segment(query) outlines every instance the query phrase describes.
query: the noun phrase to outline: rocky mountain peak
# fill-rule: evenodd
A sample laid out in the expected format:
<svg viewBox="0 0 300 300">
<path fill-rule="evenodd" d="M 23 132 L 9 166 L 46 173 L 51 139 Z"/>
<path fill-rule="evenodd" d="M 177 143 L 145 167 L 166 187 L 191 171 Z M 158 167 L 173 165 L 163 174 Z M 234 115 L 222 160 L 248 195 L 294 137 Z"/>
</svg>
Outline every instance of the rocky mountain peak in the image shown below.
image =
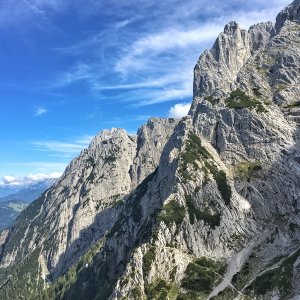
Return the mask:
<svg viewBox="0 0 300 300">
<path fill-rule="evenodd" d="M 236 21 L 233 21 L 229 22 L 229 23 L 225 25 L 224 29 L 224 33 L 227 34 L 231 35 L 237 31 L 241 30 L 240 29 L 239 25 Z"/>
<path fill-rule="evenodd" d="M 236 76 L 240 68 L 249 57 L 251 52 L 249 39 L 249 35 L 245 30 L 241 30 L 236 22 L 230 22 L 224 27 L 224 32 L 220 33 L 211 50 L 206 50 L 200 57 L 194 69 L 194 97 L 213 96 L 220 97 L 224 95 L 228 89 L 230 82 L 232 82 Z M 224 80 L 219 80 L 221 73 Z"/>
<path fill-rule="evenodd" d="M 235 21 L 227 24 L 212 48 L 201 55 L 194 69 L 194 98 L 189 116 L 181 120 L 152 118 L 138 130 L 137 135 L 129 135 L 122 129 L 104 130 L 93 139 L 88 149 L 84 150 L 69 166 L 60 180 L 21 214 L 11 232 L 0 234 L 0 299 L 6 299 L 42 299 L 111 299 L 214 299 L 295 300 L 300 296 L 300 122 L 300 47 L 300 26 L 297 20 L 299 1 L 295 2 L 282 12 L 278 22 L 285 21 L 280 30 L 276 32 L 271 22 L 254 25 L 247 31 L 241 29 Z"/>
<path fill-rule="evenodd" d="M 286 21 L 290 21 L 295 23 L 300 24 L 300 0 L 295 0 L 295 1 L 281 11 L 278 15 L 276 19 L 276 29 L 278 33 L 283 26 Z"/>
</svg>

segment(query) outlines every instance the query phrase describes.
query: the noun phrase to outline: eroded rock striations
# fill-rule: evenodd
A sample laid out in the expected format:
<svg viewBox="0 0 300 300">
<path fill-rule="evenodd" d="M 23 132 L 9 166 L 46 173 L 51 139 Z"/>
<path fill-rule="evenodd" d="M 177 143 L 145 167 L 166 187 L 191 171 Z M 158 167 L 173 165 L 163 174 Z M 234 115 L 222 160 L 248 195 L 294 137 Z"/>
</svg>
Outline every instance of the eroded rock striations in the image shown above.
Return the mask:
<svg viewBox="0 0 300 300">
<path fill-rule="evenodd" d="M 240 29 L 235 21 L 227 24 L 212 48 L 201 55 L 195 67 L 193 103 L 189 115 L 180 121 L 172 119 L 151 119 L 133 137 L 120 129 L 104 131 L 95 137 L 88 148 L 72 161 L 59 181 L 23 212 L 12 229 L 1 234 L 0 299 L 300 299 L 300 152 L 299 143 L 300 133 L 300 1 L 296 0 L 279 14 L 275 25 L 269 22 L 252 26 L 248 31 Z"/>
</svg>

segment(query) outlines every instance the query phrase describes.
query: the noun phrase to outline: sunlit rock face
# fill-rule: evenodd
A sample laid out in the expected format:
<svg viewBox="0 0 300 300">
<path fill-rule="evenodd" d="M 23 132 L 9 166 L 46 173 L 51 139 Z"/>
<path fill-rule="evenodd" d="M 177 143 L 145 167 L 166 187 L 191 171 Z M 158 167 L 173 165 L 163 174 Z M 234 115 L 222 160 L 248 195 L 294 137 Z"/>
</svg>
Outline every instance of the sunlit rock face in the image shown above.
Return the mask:
<svg viewBox="0 0 300 300">
<path fill-rule="evenodd" d="M 1 283 L 0 296 L 4 299 L 23 299 L 24 291 L 34 299 L 185 299 L 300 299 L 299 259 L 300 237 L 300 152 L 299 145 L 300 105 L 300 46 L 299 1 L 295 1 L 277 16 L 276 26 L 269 22 L 254 25 L 247 32 L 234 22 L 227 24 L 212 48 L 201 55 L 195 67 L 193 103 L 189 115 L 181 120 L 152 118 L 133 136 L 120 129 L 105 130 L 96 136 L 87 149 L 71 162 L 61 179 L 37 201 L 24 211 L 10 232 L 1 234 Z"/>
</svg>

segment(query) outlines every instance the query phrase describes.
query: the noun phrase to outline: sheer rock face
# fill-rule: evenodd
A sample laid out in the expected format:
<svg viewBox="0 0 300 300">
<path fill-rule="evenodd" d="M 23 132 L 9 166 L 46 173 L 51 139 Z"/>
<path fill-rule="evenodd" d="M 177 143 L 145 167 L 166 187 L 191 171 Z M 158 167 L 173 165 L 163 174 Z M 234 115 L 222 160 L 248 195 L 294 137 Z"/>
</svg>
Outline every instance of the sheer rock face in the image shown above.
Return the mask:
<svg viewBox="0 0 300 300">
<path fill-rule="evenodd" d="M 283 26 L 286 21 L 291 21 L 295 23 L 300 24 L 300 2 L 299 0 L 295 0 L 292 4 L 288 6 L 279 13 L 276 19 L 276 28 L 277 32 L 279 32 Z"/>
<path fill-rule="evenodd" d="M 140 129 L 137 136 L 129 135 L 121 129 L 104 130 L 94 138 L 87 149 L 82 151 L 79 157 L 73 160 L 67 168 L 61 178 L 43 197 L 35 222 L 28 222 L 27 218 L 22 218 L 17 221 L 15 228 L 25 224 L 19 245 L 14 240 L 5 247 L 10 250 L 4 251 L 1 263 L 1 267 L 9 267 L 17 260 L 35 249 L 37 245 L 44 249 L 43 256 L 47 263 L 48 270 L 54 279 L 66 270 L 97 241 L 102 238 L 108 232 L 119 217 L 121 203 L 137 184 L 138 184 L 148 175 L 154 171 L 159 162 L 161 150 L 178 122 L 172 119 L 166 120 L 156 118 L 151 120 Z M 142 158 L 146 161 L 146 168 L 139 172 L 140 167 L 143 163 Z M 45 247 L 47 242 L 52 245 Z M 14 235 L 14 228 L 11 234 Z M 47 240 L 51 237 L 51 242 Z"/>
<path fill-rule="evenodd" d="M 3 230 L 0 234 L 0 258 L 2 254 L 2 248 L 6 241 L 7 237 L 9 233 L 9 230 Z"/>
<path fill-rule="evenodd" d="M 268 22 L 252 26 L 248 31 L 240 29 L 239 25 L 235 22 L 230 22 L 224 27 L 224 32 L 220 34 L 213 47 L 211 50 L 206 50 L 200 57 L 194 69 L 194 98 L 199 97 L 211 96 L 220 97 L 224 96 L 230 89 L 232 84 L 236 79 L 236 77 L 253 52 L 258 50 L 268 44 L 271 38 L 274 34 L 274 29 L 272 23 Z"/>
<path fill-rule="evenodd" d="M 142 126 L 138 131 L 137 146 L 136 156 L 134 159 L 132 167 L 130 171 L 132 183 L 131 187 L 134 188 L 145 178 L 153 172 L 158 166 L 161 154 L 166 142 L 170 137 L 173 132 L 175 125 L 179 122 L 174 119 L 167 119 L 151 118 L 146 125 Z"/>
<path fill-rule="evenodd" d="M 52 279 L 55 293 L 51 299 L 60 298 L 63 292 L 64 299 L 85 298 L 89 295 L 89 299 L 141 299 L 174 298 L 210 299 L 219 294 L 218 299 L 299 299 L 300 237 L 300 150 L 299 145 L 300 107 L 300 46 L 299 1 L 295 1 L 278 15 L 275 28 L 270 22 L 254 25 L 247 31 L 240 29 L 236 22 L 229 23 L 216 41 L 212 49 L 204 52 L 195 66 L 194 97 L 189 115 L 180 121 L 152 118 L 133 137 L 120 129 L 105 131 L 95 137 L 88 149 L 70 164 L 60 181 L 22 214 L 3 245 L 0 273 L 1 282 L 7 282 L 0 295 L 13 295 L 15 299 L 22 299 L 20 289 L 16 285 L 20 265 L 31 266 L 28 261 L 34 251 L 38 250 L 39 281 L 34 288 L 26 282 L 24 287 L 37 298 L 46 299 L 43 290 Z M 208 270 L 210 259 L 227 267 L 227 271 L 220 276 L 221 270 Z M 56 285 L 55 278 L 67 271 L 66 281 L 60 280 Z M 208 260 L 204 268 L 197 259 L 204 256 Z M 101 239 L 103 244 L 96 252 L 93 248 Z M 44 285 L 39 293 L 36 287 L 41 281 Z M 81 257 L 85 252 L 90 258 L 87 262 Z M 76 271 L 76 279 L 70 268 L 73 264 Z M 211 282 L 202 283 L 203 277 Z"/>
</svg>

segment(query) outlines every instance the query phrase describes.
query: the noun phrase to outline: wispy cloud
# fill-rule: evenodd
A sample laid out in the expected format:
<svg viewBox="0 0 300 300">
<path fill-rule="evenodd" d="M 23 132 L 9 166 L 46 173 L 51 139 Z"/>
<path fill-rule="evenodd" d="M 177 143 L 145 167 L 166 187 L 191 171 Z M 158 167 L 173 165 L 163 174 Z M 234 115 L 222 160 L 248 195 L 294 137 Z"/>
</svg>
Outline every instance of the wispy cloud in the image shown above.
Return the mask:
<svg viewBox="0 0 300 300">
<path fill-rule="evenodd" d="M 36 107 L 34 115 L 36 116 L 40 116 L 47 113 L 48 111 L 46 108 L 42 107 Z"/>
<path fill-rule="evenodd" d="M 196 28 L 190 29 L 180 29 L 168 28 L 158 33 L 152 34 L 137 40 L 126 50 L 126 52 L 115 65 L 115 70 L 125 75 L 130 72 L 147 68 L 149 59 L 150 59 L 167 51 L 181 51 L 182 48 L 192 47 L 194 45 L 198 45 L 205 41 L 210 41 L 216 38 L 217 35 L 220 31 L 220 25 L 210 24 L 206 24 Z"/>
<path fill-rule="evenodd" d="M 52 154 L 53 155 L 59 157 L 72 157 L 88 146 L 92 138 L 92 136 L 86 135 L 80 137 L 74 141 L 71 142 L 67 141 L 60 141 L 52 140 L 36 141 L 32 142 L 33 147 L 34 145 L 34 150 L 39 151 L 45 151 Z"/>
<path fill-rule="evenodd" d="M 134 116 L 123 116 L 122 118 L 120 117 L 115 117 L 108 121 L 104 122 L 106 124 L 110 126 L 112 126 L 110 125 L 116 126 L 116 124 L 123 124 L 121 125 L 127 124 L 132 122 L 136 122 L 139 121 L 144 122 L 154 116 L 152 115 L 138 115 Z"/>
<path fill-rule="evenodd" d="M 70 45 L 64 45 L 55 49 L 59 52 L 77 58 L 75 63 L 66 71 L 61 72 L 51 83 L 47 84 L 47 89 L 58 89 L 66 87 L 72 84 L 86 84 L 92 92 L 104 92 L 114 91 L 114 99 L 128 103 L 133 106 L 141 106 L 160 103 L 167 101 L 189 100 L 192 96 L 192 70 L 201 52 L 206 48 L 210 47 L 227 22 L 233 20 L 240 22 L 242 27 L 246 28 L 255 23 L 270 19 L 274 20 L 276 14 L 289 0 L 271 0 L 267 3 L 257 0 L 250 3 L 243 1 L 234 0 L 229 3 L 219 0 L 209 3 L 204 0 L 191 0 L 184 2 L 177 0 L 168 0 L 159 4 L 153 0 L 142 1 L 116 2 L 112 1 L 109 6 L 97 1 L 88 0 L 84 6 L 82 0 L 71 1 L 66 0 L 62 6 L 61 1 L 23 0 L 38 14 L 44 14 L 50 10 L 65 11 L 68 6 L 76 7 L 79 15 L 84 17 L 93 16 L 99 13 L 110 20 L 99 32 L 86 36 Z M 139 22 L 139 31 L 133 26 L 135 22 Z"/>
</svg>

